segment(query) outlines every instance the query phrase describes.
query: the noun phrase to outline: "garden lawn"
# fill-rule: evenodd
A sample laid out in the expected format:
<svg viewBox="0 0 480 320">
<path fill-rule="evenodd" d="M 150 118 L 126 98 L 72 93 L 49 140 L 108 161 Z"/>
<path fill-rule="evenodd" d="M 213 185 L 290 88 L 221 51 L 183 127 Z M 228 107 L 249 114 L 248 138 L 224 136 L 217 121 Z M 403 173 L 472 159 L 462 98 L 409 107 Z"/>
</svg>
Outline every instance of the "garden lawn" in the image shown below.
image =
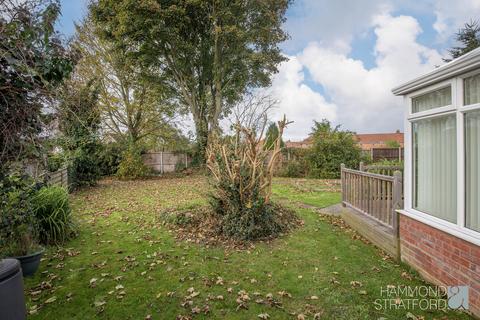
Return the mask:
<svg viewBox="0 0 480 320">
<path fill-rule="evenodd" d="M 167 178 L 128 182 L 104 180 L 98 186 L 80 191 L 71 196 L 73 208 L 79 231 L 79 236 L 61 248 L 48 248 L 38 274 L 26 280 L 27 303 L 33 319 L 172 319 L 181 315 L 195 319 L 258 319 L 259 315 L 273 319 L 297 319 L 299 314 L 304 314 L 306 319 L 313 319 L 315 314 L 323 319 L 415 319 L 414 316 L 423 316 L 427 319 L 468 319 L 466 315 L 451 313 L 396 310 L 375 310 L 374 300 L 380 298 L 380 290 L 388 285 L 421 285 L 419 278 L 403 265 L 399 265 L 386 257 L 376 248 L 354 237 L 352 232 L 331 224 L 313 210 L 299 208 L 301 203 L 323 207 L 339 202 L 338 188 L 319 180 L 276 179 L 273 190 L 276 198 L 296 209 L 306 224 L 288 235 L 269 243 L 260 243 L 249 250 L 237 251 L 177 241 L 161 219 L 161 212 L 167 209 L 186 208 L 206 204 L 208 188 L 205 177 L 197 176 L 181 178 Z M 241 290 L 248 309 L 238 308 L 237 297 Z M 182 306 L 187 295 L 193 303 Z"/>
</svg>

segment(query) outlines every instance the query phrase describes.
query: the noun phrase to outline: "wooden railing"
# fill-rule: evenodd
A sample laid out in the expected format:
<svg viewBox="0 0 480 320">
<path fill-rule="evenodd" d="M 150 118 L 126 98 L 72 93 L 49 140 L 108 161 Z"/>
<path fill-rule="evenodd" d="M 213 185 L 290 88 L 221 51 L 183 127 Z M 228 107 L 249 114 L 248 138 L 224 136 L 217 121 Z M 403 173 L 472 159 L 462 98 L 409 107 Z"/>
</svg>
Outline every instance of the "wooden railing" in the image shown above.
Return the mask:
<svg viewBox="0 0 480 320">
<path fill-rule="evenodd" d="M 394 236 L 398 236 L 398 213 L 395 211 L 403 207 L 402 175 L 400 171 L 395 171 L 393 176 L 384 175 L 362 171 L 355 170 L 346 168 L 342 163 L 341 170 L 342 192 L 342 202 L 344 206 L 350 207 L 370 217 L 392 229 Z"/>
<path fill-rule="evenodd" d="M 395 171 L 399 171 L 403 173 L 403 166 L 401 165 L 380 165 L 374 164 L 370 165 L 366 165 L 362 162 L 360 162 L 359 170 L 368 172 L 373 173 L 381 174 L 382 175 L 393 176 Z"/>
</svg>

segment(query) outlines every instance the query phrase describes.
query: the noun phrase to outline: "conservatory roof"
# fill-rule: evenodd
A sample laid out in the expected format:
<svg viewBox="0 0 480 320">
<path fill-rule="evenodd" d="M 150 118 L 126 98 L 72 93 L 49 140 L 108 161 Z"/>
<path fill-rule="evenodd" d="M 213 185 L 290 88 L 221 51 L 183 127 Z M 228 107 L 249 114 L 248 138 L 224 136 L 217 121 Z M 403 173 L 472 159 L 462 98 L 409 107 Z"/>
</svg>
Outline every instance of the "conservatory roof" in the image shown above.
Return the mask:
<svg viewBox="0 0 480 320">
<path fill-rule="evenodd" d="M 396 95 L 405 95 L 441 81 L 446 80 L 480 67 L 480 47 L 468 53 L 445 64 L 423 75 L 392 89 L 392 92 Z"/>
</svg>

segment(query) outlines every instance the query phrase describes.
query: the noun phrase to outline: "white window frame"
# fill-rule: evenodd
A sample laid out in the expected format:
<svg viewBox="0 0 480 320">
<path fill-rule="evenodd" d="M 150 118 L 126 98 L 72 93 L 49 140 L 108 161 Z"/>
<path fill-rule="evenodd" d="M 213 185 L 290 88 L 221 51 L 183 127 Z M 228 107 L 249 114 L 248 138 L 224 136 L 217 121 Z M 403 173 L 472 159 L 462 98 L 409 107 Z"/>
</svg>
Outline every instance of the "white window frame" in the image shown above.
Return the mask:
<svg viewBox="0 0 480 320">
<path fill-rule="evenodd" d="M 404 120 L 405 126 L 404 185 L 404 209 L 398 211 L 402 214 L 457 237 L 480 246 L 480 232 L 469 229 L 465 227 L 465 191 L 465 142 L 464 121 L 466 112 L 476 110 L 480 110 L 480 103 L 466 106 L 463 106 L 464 100 L 463 84 L 465 78 L 475 75 L 480 73 L 480 69 L 427 87 L 404 96 L 404 102 L 407 107 Z M 413 144 L 412 133 L 413 127 L 412 123 L 418 120 L 434 117 L 444 116 L 455 113 L 456 117 L 457 161 L 457 223 L 452 223 L 447 221 L 417 210 L 413 208 Z M 441 107 L 415 113 L 412 113 L 412 99 L 426 93 L 446 87 L 451 86 L 452 105 Z"/>
</svg>

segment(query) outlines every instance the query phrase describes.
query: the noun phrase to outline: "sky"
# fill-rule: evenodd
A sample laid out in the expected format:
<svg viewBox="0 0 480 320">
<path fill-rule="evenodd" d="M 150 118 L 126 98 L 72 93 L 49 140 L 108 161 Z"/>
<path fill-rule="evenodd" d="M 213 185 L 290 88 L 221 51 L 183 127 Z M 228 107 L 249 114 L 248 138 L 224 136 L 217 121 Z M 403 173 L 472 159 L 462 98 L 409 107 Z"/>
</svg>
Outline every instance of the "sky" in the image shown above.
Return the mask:
<svg viewBox="0 0 480 320">
<path fill-rule="evenodd" d="M 334 124 L 359 133 L 393 132 L 398 129 L 403 131 L 403 111 L 402 98 L 392 95 L 391 88 L 444 64 L 442 58 L 448 57 L 448 48 L 455 46 L 454 35 L 466 22 L 480 18 L 480 0 L 296 0 L 287 11 L 287 20 L 284 27 L 291 37 L 280 46 L 288 60 L 279 66 L 279 72 L 273 76 L 272 85 L 268 90 L 278 99 L 279 105 L 271 115 L 272 119 L 279 119 L 284 113 L 293 122 L 285 132 L 285 140 L 302 140 L 308 136 L 314 120 L 328 119 Z M 68 36 L 74 33 L 74 21 L 80 21 L 85 14 L 88 0 L 62 0 L 62 16 L 56 28 Z"/>
</svg>

